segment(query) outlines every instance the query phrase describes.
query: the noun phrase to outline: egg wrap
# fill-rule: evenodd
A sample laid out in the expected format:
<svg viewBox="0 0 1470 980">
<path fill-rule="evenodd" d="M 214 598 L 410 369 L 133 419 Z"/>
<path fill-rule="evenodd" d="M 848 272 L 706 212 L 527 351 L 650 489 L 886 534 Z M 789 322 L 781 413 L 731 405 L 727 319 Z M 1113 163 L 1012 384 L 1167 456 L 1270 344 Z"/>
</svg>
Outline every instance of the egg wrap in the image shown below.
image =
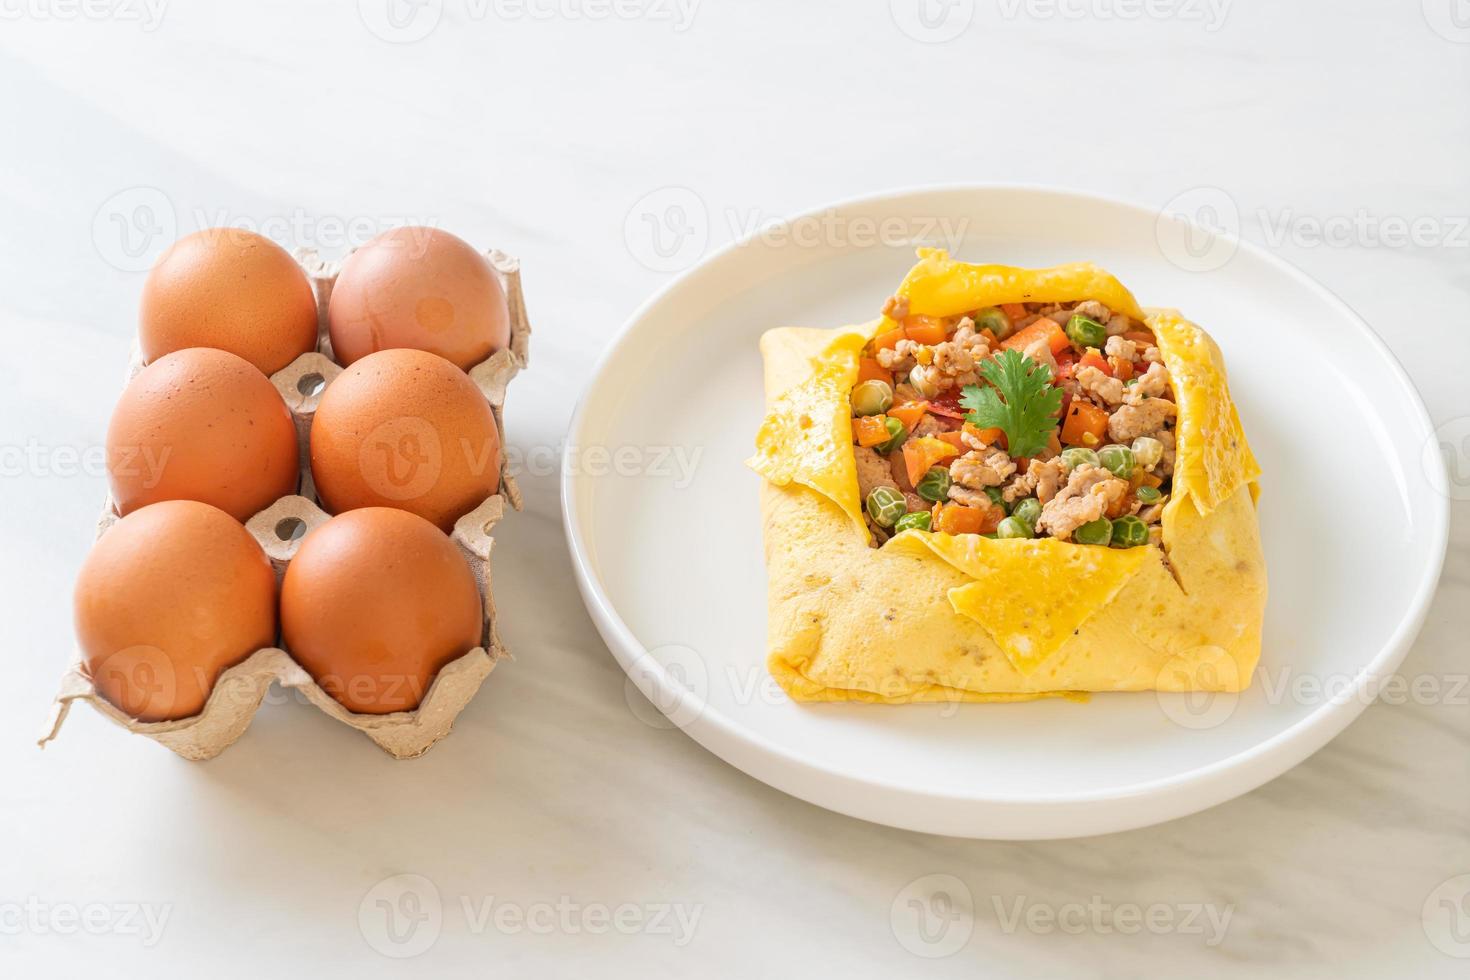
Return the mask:
<svg viewBox="0 0 1470 980">
<path fill-rule="evenodd" d="M 767 409 L 749 465 L 763 477 L 760 497 L 769 585 L 768 670 L 794 700 L 899 703 L 942 701 L 1014 701 L 1112 691 L 1240 691 L 1249 685 L 1260 651 L 1267 584 L 1255 507 L 1259 471 L 1230 398 L 1221 350 L 1205 332 L 1173 309 L 1142 309 L 1119 280 L 1087 262 L 1039 270 L 959 263 L 937 250 L 919 250 L 920 259 L 897 290 L 912 313 L 945 318 L 999 303 L 1098 301 L 1149 325 L 1171 376 L 1178 410 L 1174 490 L 1162 514 L 1162 544 L 1113 549 L 1050 538 L 1001 539 L 910 530 L 873 549 L 859 497 L 848 401 L 866 340 L 896 325 L 888 317 L 842 329 L 776 328 L 761 336 Z"/>
</svg>

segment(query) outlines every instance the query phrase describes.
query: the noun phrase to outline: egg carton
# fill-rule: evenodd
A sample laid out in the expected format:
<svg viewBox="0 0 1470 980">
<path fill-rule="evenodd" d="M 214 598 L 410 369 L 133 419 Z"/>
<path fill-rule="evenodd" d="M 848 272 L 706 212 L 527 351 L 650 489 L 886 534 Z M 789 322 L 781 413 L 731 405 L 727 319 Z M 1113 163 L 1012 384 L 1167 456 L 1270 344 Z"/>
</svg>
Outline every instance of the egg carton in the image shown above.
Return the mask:
<svg viewBox="0 0 1470 980">
<path fill-rule="evenodd" d="M 83 700 L 116 725 L 153 739 L 188 760 L 206 760 L 218 755 L 245 732 L 273 683 L 298 693 L 329 716 L 363 733 L 395 759 L 418 758 L 449 733 L 454 721 L 499 661 L 510 657 L 500 638 L 492 593 L 490 563 L 494 529 L 508 507 L 521 510 L 522 498 L 503 456 L 498 491 L 457 521 L 451 536 L 472 569 L 482 601 L 482 644 L 441 668 L 416 710 L 377 715 L 350 712 L 324 691 L 283 647 L 261 648 L 220 675 L 203 709 L 194 717 L 161 722 L 139 722 L 98 694 L 77 652 L 52 703 L 48 723 L 38 743 L 42 747 L 57 737 L 74 702 Z M 327 326 L 328 302 L 342 263 L 321 261 L 312 250 L 298 250 L 293 254 L 309 276 L 318 306 L 318 349 L 302 355 L 270 378 L 290 409 L 298 434 L 300 451 L 298 493 L 281 498 L 245 524 L 272 562 L 279 583 L 304 538 L 331 518 L 319 505 L 310 473 L 309 444 L 311 422 L 324 390 L 344 370 L 333 358 Z M 511 344 L 471 369 L 469 375 L 491 404 L 502 447 L 506 446 L 503 413 L 508 383 L 527 365 L 530 330 L 522 291 L 518 260 L 496 250 L 486 253 L 505 291 L 510 310 Z M 109 495 L 97 525 L 98 539 L 119 519 L 115 500 Z M 129 382 L 145 366 L 136 342 L 129 362 Z"/>
</svg>

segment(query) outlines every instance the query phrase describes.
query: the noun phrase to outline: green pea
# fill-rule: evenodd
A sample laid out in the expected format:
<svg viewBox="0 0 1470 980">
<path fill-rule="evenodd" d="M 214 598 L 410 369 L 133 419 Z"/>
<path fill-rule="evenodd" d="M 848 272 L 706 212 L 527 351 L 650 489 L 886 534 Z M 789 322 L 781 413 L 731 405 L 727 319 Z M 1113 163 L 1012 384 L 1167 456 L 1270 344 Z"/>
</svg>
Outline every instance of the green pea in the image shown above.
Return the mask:
<svg viewBox="0 0 1470 980">
<path fill-rule="evenodd" d="M 895 488 L 883 486 L 873 488 L 868 495 L 866 502 L 867 511 L 876 524 L 884 528 L 890 528 L 908 511 L 904 496 Z"/>
<path fill-rule="evenodd" d="M 893 402 L 893 390 L 889 384 L 881 380 L 871 379 L 860 383 L 853 388 L 851 395 L 851 403 L 854 413 L 859 416 L 869 416 L 881 414 L 889 409 Z"/>
<path fill-rule="evenodd" d="M 1135 495 L 1139 501 L 1145 504 L 1154 504 L 1159 502 L 1162 498 L 1162 494 L 1157 488 L 1145 485 L 1141 485 L 1135 491 Z"/>
<path fill-rule="evenodd" d="M 1126 515 L 1113 522 L 1111 546 L 1117 548 L 1130 548 L 1146 544 L 1149 537 L 1148 526 L 1136 516 Z"/>
<path fill-rule="evenodd" d="M 998 340 L 1006 339 L 1011 333 L 1013 329 L 1013 324 L 1010 317 L 1002 310 L 997 307 L 988 307 L 978 311 L 974 318 L 975 327 L 977 331 L 989 328 Z"/>
<path fill-rule="evenodd" d="M 1102 348 L 1106 342 L 1107 334 L 1105 326 L 1090 318 L 1080 315 L 1074 315 L 1069 320 L 1064 331 L 1077 348 Z"/>
<path fill-rule="evenodd" d="M 1034 529 L 1042 510 L 1042 506 L 1038 499 L 1033 497 L 1029 497 L 1018 501 L 1013 506 L 1012 517 L 1022 520 Z"/>
<path fill-rule="evenodd" d="M 1003 519 L 997 527 L 997 536 L 1002 539 L 1023 538 L 1033 538 L 1035 533 L 1031 525 L 1025 521 L 1015 516 L 1011 516 Z"/>
<path fill-rule="evenodd" d="M 1062 451 L 1060 459 L 1065 467 L 1069 472 L 1084 464 L 1100 465 L 1098 454 L 1092 450 L 1082 447 L 1070 447 Z"/>
<path fill-rule="evenodd" d="M 889 440 L 876 447 L 877 451 L 883 454 L 889 454 L 901 446 L 907 440 L 909 433 L 897 418 L 887 417 L 885 421 L 885 426 L 890 436 Z"/>
<path fill-rule="evenodd" d="M 1075 541 L 1080 544 L 1099 545 L 1109 545 L 1113 532 L 1113 523 L 1106 518 L 1101 518 L 1089 522 L 1076 529 L 1073 536 Z"/>
<path fill-rule="evenodd" d="M 994 505 L 1000 506 L 1009 515 L 1011 508 L 1006 502 L 1002 491 L 997 487 L 987 487 L 984 491 Z"/>
<path fill-rule="evenodd" d="M 931 514 L 927 511 L 908 512 L 895 523 L 894 529 L 899 532 L 914 530 L 929 531 L 931 527 Z"/>
<path fill-rule="evenodd" d="M 1129 479 L 1133 474 L 1136 464 L 1135 453 L 1128 447 L 1117 444 L 1109 444 L 1099 450 L 1097 454 L 1100 464 L 1121 479 Z"/>
<path fill-rule="evenodd" d="M 933 502 L 942 502 L 947 500 L 952 481 L 947 468 L 940 466 L 934 466 L 927 471 L 915 487 L 916 493 L 924 499 Z"/>
</svg>

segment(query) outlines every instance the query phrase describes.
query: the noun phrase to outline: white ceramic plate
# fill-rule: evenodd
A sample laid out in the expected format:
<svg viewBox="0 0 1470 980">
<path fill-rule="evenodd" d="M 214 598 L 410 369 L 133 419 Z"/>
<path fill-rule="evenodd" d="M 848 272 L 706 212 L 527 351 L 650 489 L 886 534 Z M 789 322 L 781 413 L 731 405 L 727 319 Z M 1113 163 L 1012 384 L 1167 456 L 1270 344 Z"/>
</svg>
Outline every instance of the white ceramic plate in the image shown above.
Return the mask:
<svg viewBox="0 0 1470 980">
<path fill-rule="evenodd" d="M 783 791 L 839 812 L 899 827 L 957 836 L 1024 839 L 1079 836 L 1139 827 L 1198 811 L 1252 789 L 1300 762 L 1350 723 L 1399 663 L 1422 621 L 1443 561 L 1449 501 L 1437 488 L 1429 418 L 1400 365 L 1360 319 L 1322 286 L 1261 250 L 1122 202 L 1040 188 L 974 186 L 915 190 L 843 203 L 792 220 L 788 233 L 760 235 L 706 258 L 639 309 L 605 354 L 572 422 L 562 486 L 566 528 L 583 597 L 608 646 L 645 695 L 679 726 L 721 758 Z M 872 244 L 884 229 L 893 235 L 964 236 L 944 243 L 961 259 L 1039 267 L 1087 258 L 1112 271 L 1147 305 L 1176 306 L 1209 329 L 1225 351 L 1233 393 L 1264 472 L 1260 514 L 1271 588 L 1261 669 L 1244 695 L 1101 694 L 1085 704 L 1053 701 L 1006 705 L 799 705 L 788 700 L 765 672 L 766 586 L 755 475 L 745 468 L 763 405 L 758 336 L 775 325 L 835 326 L 872 318 L 913 260 L 911 244 Z M 1348 477 L 1356 457 L 1373 478 Z"/>
</svg>

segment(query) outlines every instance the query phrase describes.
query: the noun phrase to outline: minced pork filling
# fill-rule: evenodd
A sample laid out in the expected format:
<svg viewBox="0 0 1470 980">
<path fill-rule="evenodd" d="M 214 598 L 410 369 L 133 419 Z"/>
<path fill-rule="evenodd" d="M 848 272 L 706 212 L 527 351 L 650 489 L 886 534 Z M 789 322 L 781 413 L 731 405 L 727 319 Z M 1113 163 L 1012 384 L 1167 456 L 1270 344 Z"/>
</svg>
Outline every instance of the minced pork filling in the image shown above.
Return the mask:
<svg viewBox="0 0 1470 980">
<path fill-rule="evenodd" d="M 1176 401 L 1154 335 L 1146 326 L 1093 300 L 1061 304 L 1006 304 L 952 317 L 909 315 L 904 298 L 891 297 L 883 311 L 898 327 L 873 338 L 862 352 L 858 377 L 851 394 L 852 428 L 860 492 L 877 546 L 907 528 L 1015 539 L 1048 536 L 1084 544 L 1125 548 L 1160 541 L 1159 517 L 1170 493 L 1175 454 Z"/>
</svg>

